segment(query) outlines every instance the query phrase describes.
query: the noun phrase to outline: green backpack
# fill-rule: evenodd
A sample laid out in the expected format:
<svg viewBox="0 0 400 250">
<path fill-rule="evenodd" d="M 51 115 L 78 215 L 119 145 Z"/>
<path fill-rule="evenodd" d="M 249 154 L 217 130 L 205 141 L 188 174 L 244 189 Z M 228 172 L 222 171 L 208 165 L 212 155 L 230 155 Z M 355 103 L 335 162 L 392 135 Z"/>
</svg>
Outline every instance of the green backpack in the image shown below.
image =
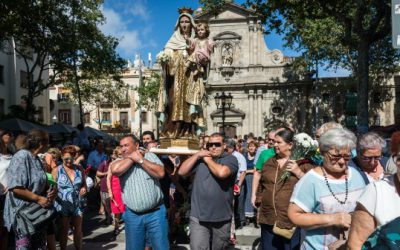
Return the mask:
<svg viewBox="0 0 400 250">
<path fill-rule="evenodd" d="M 400 249 L 400 216 L 385 225 L 379 227 L 372 233 L 364 244 L 361 250 L 368 250 L 372 249 L 377 250 L 396 250 Z"/>
</svg>

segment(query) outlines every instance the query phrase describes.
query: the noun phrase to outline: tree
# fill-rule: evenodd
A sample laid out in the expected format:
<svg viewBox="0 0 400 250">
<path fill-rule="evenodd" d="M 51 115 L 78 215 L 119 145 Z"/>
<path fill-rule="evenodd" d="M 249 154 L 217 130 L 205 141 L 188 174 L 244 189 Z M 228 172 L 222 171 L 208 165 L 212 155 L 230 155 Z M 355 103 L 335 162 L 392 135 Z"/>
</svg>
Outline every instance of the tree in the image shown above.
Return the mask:
<svg viewBox="0 0 400 250">
<path fill-rule="evenodd" d="M 246 6 L 251 7 L 259 15 L 262 22 L 266 27 L 266 34 L 274 30 L 279 34 L 283 34 L 287 46 L 302 53 L 301 59 L 308 65 L 325 62 L 331 67 L 342 67 L 351 71 L 357 82 L 357 92 L 358 96 L 357 109 L 358 124 L 359 128 L 364 130 L 368 125 L 369 116 L 368 109 L 369 105 L 368 101 L 371 87 L 375 82 L 371 81 L 370 76 L 374 79 L 383 79 L 397 70 L 395 62 L 400 60 L 399 50 L 394 50 L 391 46 L 390 40 L 391 22 L 391 14 L 390 0 L 379 1 L 375 0 L 368 1 L 342 0 L 325 1 L 321 0 L 306 0 L 302 1 L 292 0 L 285 1 L 275 0 L 264 1 L 260 0 L 247 0 Z M 222 10 L 217 0 L 203 0 L 203 4 L 209 11 L 216 12 Z"/>
<path fill-rule="evenodd" d="M 96 79 L 89 77 L 80 80 L 78 87 L 75 82 L 68 82 L 64 83 L 65 87 L 71 90 L 72 96 L 72 100 L 78 103 L 81 102 L 82 108 L 87 107 L 86 111 L 91 112 L 88 109 L 95 107 L 98 113 L 98 124 L 100 130 L 104 120 L 100 115 L 100 106 L 103 104 L 107 104 L 112 107 L 127 103 L 131 100 L 129 100 L 128 86 L 120 80 L 117 80 L 112 77 L 103 76 Z"/>
<path fill-rule="evenodd" d="M 74 82 L 79 94 L 79 81 L 86 79 L 98 79 L 98 76 L 119 75 L 125 62 L 114 52 L 118 42 L 114 37 L 104 35 L 97 26 L 105 21 L 100 9 L 103 0 L 43 0 L 39 1 L 17 0 L 7 0 L 1 2 L 0 7 L 2 14 L 0 20 L 0 38 L 6 41 L 5 51 L 9 53 L 15 53 L 24 60 L 26 71 L 27 94 L 23 97 L 27 104 L 25 111 L 26 118 L 30 118 L 34 112 L 33 100 L 50 86 L 64 82 Z M 49 81 L 45 82 L 41 78 L 50 71 Z M 80 105 L 81 111 L 81 123 L 83 118 L 82 105 Z"/>
<path fill-rule="evenodd" d="M 159 73 L 153 72 L 152 72 L 150 77 L 145 79 L 142 84 L 135 88 L 137 92 L 139 97 L 137 101 L 136 100 L 137 108 L 138 108 L 142 107 L 147 109 L 148 110 L 155 110 L 157 106 L 159 89 L 161 80 L 161 77 Z"/>
</svg>

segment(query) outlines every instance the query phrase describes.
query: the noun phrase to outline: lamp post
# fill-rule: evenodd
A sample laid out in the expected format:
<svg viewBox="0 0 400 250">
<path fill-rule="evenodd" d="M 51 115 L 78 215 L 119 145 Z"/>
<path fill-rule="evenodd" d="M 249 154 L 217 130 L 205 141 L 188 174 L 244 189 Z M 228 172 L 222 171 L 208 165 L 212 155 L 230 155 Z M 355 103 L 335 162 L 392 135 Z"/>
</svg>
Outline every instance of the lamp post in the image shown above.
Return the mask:
<svg viewBox="0 0 400 250">
<path fill-rule="evenodd" d="M 214 98 L 217 109 L 221 109 L 222 111 L 222 135 L 225 135 L 225 111 L 226 109 L 229 110 L 232 104 L 232 100 L 233 98 L 230 92 L 227 96 L 223 91 L 221 95 L 220 96 L 217 92 Z"/>
</svg>

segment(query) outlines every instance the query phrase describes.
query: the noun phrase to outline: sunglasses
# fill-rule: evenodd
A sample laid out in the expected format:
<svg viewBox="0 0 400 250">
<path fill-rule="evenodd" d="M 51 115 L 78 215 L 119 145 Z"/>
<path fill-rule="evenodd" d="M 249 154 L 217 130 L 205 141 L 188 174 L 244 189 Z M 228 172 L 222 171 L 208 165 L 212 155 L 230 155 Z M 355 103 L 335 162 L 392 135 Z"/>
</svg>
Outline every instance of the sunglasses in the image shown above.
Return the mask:
<svg viewBox="0 0 400 250">
<path fill-rule="evenodd" d="M 75 159 L 72 157 L 66 157 L 62 159 L 65 161 L 72 161 Z"/>
<path fill-rule="evenodd" d="M 381 160 L 382 156 L 368 156 L 370 157 L 365 156 L 361 156 L 361 160 L 364 161 L 373 161 L 371 160 L 377 161 Z"/>
<path fill-rule="evenodd" d="M 342 158 L 346 161 L 350 161 L 352 157 L 351 155 L 347 154 L 335 154 L 337 155 L 332 154 L 328 151 L 329 152 L 326 152 L 329 157 L 331 161 L 337 162 L 338 161 Z"/>
<path fill-rule="evenodd" d="M 206 144 L 207 149 L 213 147 L 213 146 L 217 147 L 221 147 L 222 145 L 222 143 L 218 142 L 213 142 L 215 143 L 210 142 Z"/>
</svg>

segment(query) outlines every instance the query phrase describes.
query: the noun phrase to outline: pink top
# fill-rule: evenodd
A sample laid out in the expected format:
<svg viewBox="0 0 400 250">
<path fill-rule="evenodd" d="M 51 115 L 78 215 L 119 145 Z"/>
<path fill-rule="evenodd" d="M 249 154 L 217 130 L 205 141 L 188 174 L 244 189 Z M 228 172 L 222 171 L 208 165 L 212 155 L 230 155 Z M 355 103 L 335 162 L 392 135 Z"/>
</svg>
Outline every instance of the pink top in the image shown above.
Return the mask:
<svg viewBox="0 0 400 250">
<path fill-rule="evenodd" d="M 199 38 L 196 38 L 190 41 L 190 48 L 193 52 L 198 63 L 199 63 L 204 66 L 205 65 L 210 61 L 210 57 L 214 46 L 214 42 L 210 39 L 204 39 L 200 40 Z"/>
</svg>

